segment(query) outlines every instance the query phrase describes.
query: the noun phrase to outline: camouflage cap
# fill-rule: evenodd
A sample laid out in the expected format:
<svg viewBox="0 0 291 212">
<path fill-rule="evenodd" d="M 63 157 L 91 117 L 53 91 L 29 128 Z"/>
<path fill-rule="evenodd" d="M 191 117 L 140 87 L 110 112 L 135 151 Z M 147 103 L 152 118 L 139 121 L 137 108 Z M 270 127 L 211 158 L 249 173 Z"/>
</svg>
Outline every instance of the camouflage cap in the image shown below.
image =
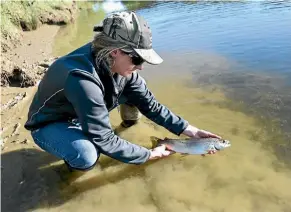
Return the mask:
<svg viewBox="0 0 291 212">
<path fill-rule="evenodd" d="M 125 44 L 129 46 L 141 57 L 147 62 L 151 64 L 159 64 L 163 62 L 163 59 L 153 50 L 152 45 L 152 35 L 151 30 L 146 21 L 141 17 L 137 15 L 133 12 L 118 12 L 111 15 L 104 19 L 102 26 L 95 26 L 94 31 L 102 32 L 113 39 Z"/>
</svg>

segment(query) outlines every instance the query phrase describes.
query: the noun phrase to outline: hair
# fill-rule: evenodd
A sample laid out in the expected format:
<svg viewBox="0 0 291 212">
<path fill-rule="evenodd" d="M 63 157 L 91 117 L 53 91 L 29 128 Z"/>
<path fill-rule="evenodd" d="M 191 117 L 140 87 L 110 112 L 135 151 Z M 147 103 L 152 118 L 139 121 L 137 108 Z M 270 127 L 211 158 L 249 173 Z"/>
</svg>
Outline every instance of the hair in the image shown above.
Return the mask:
<svg viewBox="0 0 291 212">
<path fill-rule="evenodd" d="M 115 40 L 105 34 L 101 32 L 100 32 L 95 35 L 92 43 L 93 53 L 94 53 L 96 57 L 95 62 L 96 60 L 96 64 L 98 67 L 102 60 L 105 60 L 108 64 L 110 68 L 111 68 L 114 62 L 114 61 L 110 54 L 114 50 L 128 47 L 128 45 L 120 43 L 120 41 Z"/>
</svg>

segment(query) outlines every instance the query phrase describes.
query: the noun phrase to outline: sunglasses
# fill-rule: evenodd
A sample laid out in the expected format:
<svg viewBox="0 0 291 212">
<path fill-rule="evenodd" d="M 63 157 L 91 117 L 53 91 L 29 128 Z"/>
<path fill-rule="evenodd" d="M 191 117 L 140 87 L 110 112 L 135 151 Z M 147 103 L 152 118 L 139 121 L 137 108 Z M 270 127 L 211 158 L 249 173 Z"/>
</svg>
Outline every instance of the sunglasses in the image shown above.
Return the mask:
<svg viewBox="0 0 291 212">
<path fill-rule="evenodd" d="M 145 62 L 144 59 L 137 55 L 136 54 L 124 52 L 126 54 L 130 57 L 133 65 L 137 66 L 141 65 Z"/>
</svg>

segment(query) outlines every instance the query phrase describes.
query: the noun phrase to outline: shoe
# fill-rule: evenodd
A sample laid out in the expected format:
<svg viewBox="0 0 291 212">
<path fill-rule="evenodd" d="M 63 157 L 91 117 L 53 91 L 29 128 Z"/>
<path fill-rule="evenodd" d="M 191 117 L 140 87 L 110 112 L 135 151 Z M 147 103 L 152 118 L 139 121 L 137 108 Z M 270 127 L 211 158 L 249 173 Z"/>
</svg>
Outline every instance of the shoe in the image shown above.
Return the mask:
<svg viewBox="0 0 291 212">
<path fill-rule="evenodd" d="M 138 120 L 124 120 L 121 124 L 122 127 L 127 128 L 132 126 L 136 124 L 137 124 Z"/>
</svg>

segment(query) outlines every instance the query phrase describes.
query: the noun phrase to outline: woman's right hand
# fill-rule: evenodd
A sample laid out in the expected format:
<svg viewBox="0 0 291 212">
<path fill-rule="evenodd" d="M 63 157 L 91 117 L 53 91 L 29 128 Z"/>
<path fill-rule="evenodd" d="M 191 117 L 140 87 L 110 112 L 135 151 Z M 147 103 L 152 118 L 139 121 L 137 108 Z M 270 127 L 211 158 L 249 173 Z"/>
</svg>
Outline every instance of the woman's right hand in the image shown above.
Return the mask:
<svg viewBox="0 0 291 212">
<path fill-rule="evenodd" d="M 151 154 L 149 158 L 149 160 L 159 159 L 160 158 L 166 157 L 174 153 L 175 152 L 167 150 L 165 145 L 160 145 L 162 146 L 158 146 L 150 150 Z"/>
</svg>

